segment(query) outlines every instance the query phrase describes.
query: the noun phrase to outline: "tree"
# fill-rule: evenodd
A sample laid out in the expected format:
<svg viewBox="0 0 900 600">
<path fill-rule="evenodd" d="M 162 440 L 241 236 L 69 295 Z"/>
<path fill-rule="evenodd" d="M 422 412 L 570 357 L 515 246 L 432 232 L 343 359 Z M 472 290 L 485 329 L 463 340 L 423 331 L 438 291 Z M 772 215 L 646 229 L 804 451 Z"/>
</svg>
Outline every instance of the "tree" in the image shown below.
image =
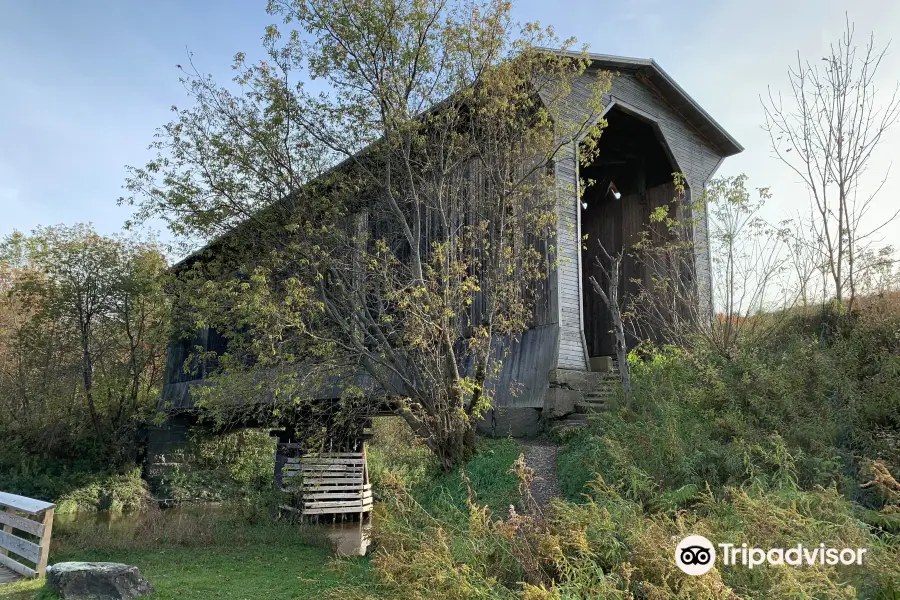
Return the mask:
<svg viewBox="0 0 900 600">
<path fill-rule="evenodd" d="M 724 356 L 731 356 L 742 336 L 764 337 L 770 333 L 779 319 L 774 315 L 764 319 L 759 317 L 768 311 L 783 309 L 793 305 L 795 300 L 782 279 L 787 272 L 786 245 L 787 231 L 772 226 L 758 215 L 765 203 L 771 196 L 767 188 L 759 188 L 756 200 L 746 188 L 746 175 L 711 180 L 704 194 L 708 214 L 713 273 L 714 295 L 717 302 L 716 317 L 709 331 L 709 339 Z"/>
<path fill-rule="evenodd" d="M 623 315 L 623 301 L 620 297 L 620 289 L 621 267 L 624 254 L 624 249 L 611 256 L 598 239 L 597 245 L 602 253 L 596 259 L 597 266 L 604 276 L 606 287 L 593 276 L 589 278 L 594 290 L 601 298 L 609 312 L 613 326 L 617 359 L 625 397 L 625 407 L 630 410 L 633 403 L 633 397 L 631 373 L 627 358 L 628 352 Z M 608 269 L 605 263 L 609 264 Z"/>
<path fill-rule="evenodd" d="M 587 58 L 544 51 L 538 47 L 559 43 L 551 33 L 529 25 L 515 38 L 507 2 L 272 0 L 268 10 L 296 28 L 285 35 L 273 25 L 265 37 L 266 60 L 251 66 L 240 53 L 235 65 L 240 92 L 232 93 L 190 67 L 183 78 L 193 105 L 160 130 L 156 159 L 132 172 L 128 185 L 138 221 L 160 215 L 185 240 L 218 238 L 213 250 L 184 271 L 182 300 L 195 321 L 225 332 L 230 348 L 218 358 L 217 385 L 197 390 L 219 415 L 247 410 L 247 394 L 256 394 L 265 410 L 282 414 L 290 407 L 312 408 L 309 390 L 342 377 L 347 413 L 371 407 L 373 384 L 449 469 L 472 450 L 474 424 L 491 403 L 491 377 L 500 368 L 507 345 L 529 325 L 537 281 L 554 265 L 547 239 L 555 224 L 556 200 L 551 167 L 554 159 L 575 137 L 597 135 L 602 96 L 610 77 L 586 75 Z M 573 82 L 588 81 L 590 97 L 569 102 Z M 326 90 L 313 95 L 302 82 L 317 79 Z"/>
<path fill-rule="evenodd" d="M 792 305 L 794 300 L 783 281 L 787 268 L 786 261 L 787 231 L 783 228 L 771 226 L 758 215 L 770 195 L 767 188 L 758 189 L 756 199 L 747 188 L 745 175 L 711 180 L 691 211 L 695 219 L 705 211 L 708 221 L 715 315 L 710 315 L 708 306 L 700 302 L 693 244 L 690 234 L 692 221 L 683 217 L 687 212 L 683 204 L 683 179 L 676 177 L 676 196 L 670 205 L 657 208 L 651 215 L 649 227 L 634 248 L 635 255 L 647 274 L 637 285 L 639 290 L 625 312 L 636 338 L 660 340 L 682 346 L 690 345 L 692 338 L 699 338 L 721 355 L 730 358 L 742 337 L 765 337 L 773 331 L 779 320 L 775 317 L 761 319 L 756 317 L 767 311 Z"/>
<path fill-rule="evenodd" d="M 43 428 L 48 446 L 54 443 L 48 434 L 55 419 L 77 430 L 85 419 L 90 425 L 92 438 L 111 444 L 122 427 L 128 428 L 127 439 L 134 442 L 134 421 L 141 409 L 154 404 L 168 332 L 168 305 L 161 284 L 166 261 L 152 242 L 99 236 L 88 224 L 39 228 L 30 235 L 14 233 L 0 243 L 0 271 L 7 273 L 2 314 L 11 316 L 11 326 L 0 341 L 0 388 L 11 405 L 3 410 L 19 420 L 38 438 Z M 83 411 L 75 404 L 83 402 Z"/>
<path fill-rule="evenodd" d="M 797 288 L 799 302 L 803 308 L 808 307 L 812 301 L 819 297 L 824 301 L 827 297 L 827 287 L 828 269 L 823 260 L 814 230 L 813 220 L 810 216 L 801 214 L 794 219 L 788 219 L 781 222 L 780 226 L 786 233 L 785 238 L 786 262 L 791 272 L 792 279 Z"/>
<path fill-rule="evenodd" d="M 830 52 L 817 63 L 804 62 L 798 57 L 796 66 L 789 71 L 791 90 L 790 102 L 786 107 L 780 94 L 774 96 L 770 89 L 767 101 L 763 101 L 771 147 L 776 157 L 801 178 L 811 197 L 811 214 L 816 248 L 828 270 L 831 290 L 839 303 L 848 296 L 852 308 L 861 266 L 857 259 L 877 241 L 874 236 L 900 213 L 874 224 L 868 223 L 875 199 L 888 177 L 867 188 L 864 183 L 870 161 L 887 133 L 900 116 L 899 86 L 887 98 L 880 96 L 875 78 L 888 47 L 877 49 L 873 34 L 861 52 L 854 39 L 855 29 L 848 19 L 844 35 L 830 47 Z"/>
<path fill-rule="evenodd" d="M 169 303 L 164 290 L 166 260 L 154 243 L 131 243 L 119 240 L 118 248 L 118 275 L 111 299 L 109 317 L 111 327 L 119 333 L 114 339 L 120 355 L 127 356 L 128 385 L 127 394 L 122 396 L 127 402 L 120 402 L 118 412 L 120 420 L 126 413 L 138 414 L 142 398 L 153 400 L 156 388 L 161 381 L 165 350 L 169 337 Z"/>
</svg>

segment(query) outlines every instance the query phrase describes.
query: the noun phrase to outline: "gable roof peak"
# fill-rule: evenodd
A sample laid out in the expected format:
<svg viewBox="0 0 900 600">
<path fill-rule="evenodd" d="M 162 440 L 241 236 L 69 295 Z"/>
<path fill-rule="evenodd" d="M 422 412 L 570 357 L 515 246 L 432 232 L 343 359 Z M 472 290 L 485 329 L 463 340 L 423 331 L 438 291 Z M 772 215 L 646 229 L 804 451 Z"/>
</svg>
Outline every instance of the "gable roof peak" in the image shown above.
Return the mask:
<svg viewBox="0 0 900 600">
<path fill-rule="evenodd" d="M 741 152 L 745 149 L 652 58 L 640 58 L 592 53 L 586 54 L 593 66 L 604 70 L 633 72 L 643 76 L 666 102 L 684 119 L 688 122 L 715 148 L 724 156 L 731 156 Z M 577 58 L 584 56 L 581 52 L 555 50 L 548 48 L 548 50 Z"/>
</svg>

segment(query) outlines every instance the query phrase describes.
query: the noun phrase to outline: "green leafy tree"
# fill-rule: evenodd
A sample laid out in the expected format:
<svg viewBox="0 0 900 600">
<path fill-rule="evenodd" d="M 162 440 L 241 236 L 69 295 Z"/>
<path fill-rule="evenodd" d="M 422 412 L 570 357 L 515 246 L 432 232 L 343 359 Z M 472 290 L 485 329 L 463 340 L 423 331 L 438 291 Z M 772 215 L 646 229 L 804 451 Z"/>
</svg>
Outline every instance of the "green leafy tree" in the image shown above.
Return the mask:
<svg viewBox="0 0 900 600">
<path fill-rule="evenodd" d="M 30 235 L 14 233 L 0 242 L 0 262 L 4 276 L 2 314 L 9 325 L 0 341 L 0 380 L 7 412 L 37 439 L 60 426 L 71 426 L 67 439 L 75 439 L 85 420 L 93 431 L 86 436 L 109 444 L 118 441 L 117 434 L 125 434 L 127 441 L 134 441 L 134 419 L 141 410 L 155 404 L 168 334 L 168 303 L 162 288 L 166 261 L 154 243 L 145 240 L 102 237 L 87 225 L 40 227 Z M 55 435 L 46 435 L 43 442 L 53 446 Z"/>
<path fill-rule="evenodd" d="M 232 92 L 188 67 L 183 80 L 193 105 L 161 129 L 154 145 L 160 155 L 144 167 L 132 169 L 129 185 L 138 221 L 161 216 L 186 243 L 215 239 L 205 254 L 184 263 L 180 301 L 189 326 L 211 326 L 229 337 L 229 351 L 217 357 L 216 385 L 194 389 L 218 419 L 282 415 L 298 408 L 309 421 L 314 390 L 340 380 L 344 395 L 338 407 L 347 420 L 372 411 L 375 397 L 403 416 L 448 469 L 471 452 L 475 420 L 491 405 L 491 376 L 499 370 L 509 342 L 530 325 L 538 284 L 554 266 L 552 243 L 557 198 L 552 165 L 575 137 L 596 137 L 608 74 L 589 74 L 586 55 L 543 51 L 540 46 L 569 46 L 533 24 L 514 32 L 508 2 L 286 0 L 269 2 L 269 12 L 283 18 L 286 27 L 269 26 L 265 38 L 266 60 L 251 65 L 241 53 L 235 61 L 239 91 Z M 571 97 L 574 82 L 587 83 L 588 96 Z"/>
</svg>

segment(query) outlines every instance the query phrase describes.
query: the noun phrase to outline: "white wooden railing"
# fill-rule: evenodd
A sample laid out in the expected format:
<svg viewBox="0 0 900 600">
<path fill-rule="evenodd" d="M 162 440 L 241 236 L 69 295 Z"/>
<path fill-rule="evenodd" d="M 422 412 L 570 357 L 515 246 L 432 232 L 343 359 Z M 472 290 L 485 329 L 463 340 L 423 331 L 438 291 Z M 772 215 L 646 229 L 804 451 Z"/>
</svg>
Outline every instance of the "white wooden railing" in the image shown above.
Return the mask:
<svg viewBox="0 0 900 600">
<path fill-rule="evenodd" d="M 33 578 L 43 576 L 46 570 L 55 508 L 54 504 L 8 493 L 0 492 L 0 524 L 3 528 L 0 532 L 0 565 L 24 577 Z"/>
</svg>

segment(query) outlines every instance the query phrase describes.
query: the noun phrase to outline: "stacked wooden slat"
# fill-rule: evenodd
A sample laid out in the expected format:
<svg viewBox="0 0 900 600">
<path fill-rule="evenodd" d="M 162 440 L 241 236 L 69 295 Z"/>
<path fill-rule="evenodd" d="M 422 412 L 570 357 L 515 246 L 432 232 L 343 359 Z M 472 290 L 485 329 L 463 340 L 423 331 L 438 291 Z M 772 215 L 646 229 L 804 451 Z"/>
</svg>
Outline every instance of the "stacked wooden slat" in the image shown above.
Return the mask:
<svg viewBox="0 0 900 600">
<path fill-rule="evenodd" d="M 338 452 L 307 454 L 300 457 L 287 458 L 282 470 L 283 490 L 295 492 L 298 496 L 299 510 L 302 515 L 344 514 L 351 513 L 369 513 L 372 508 L 372 490 L 368 475 L 366 456 L 364 452 Z"/>
</svg>

